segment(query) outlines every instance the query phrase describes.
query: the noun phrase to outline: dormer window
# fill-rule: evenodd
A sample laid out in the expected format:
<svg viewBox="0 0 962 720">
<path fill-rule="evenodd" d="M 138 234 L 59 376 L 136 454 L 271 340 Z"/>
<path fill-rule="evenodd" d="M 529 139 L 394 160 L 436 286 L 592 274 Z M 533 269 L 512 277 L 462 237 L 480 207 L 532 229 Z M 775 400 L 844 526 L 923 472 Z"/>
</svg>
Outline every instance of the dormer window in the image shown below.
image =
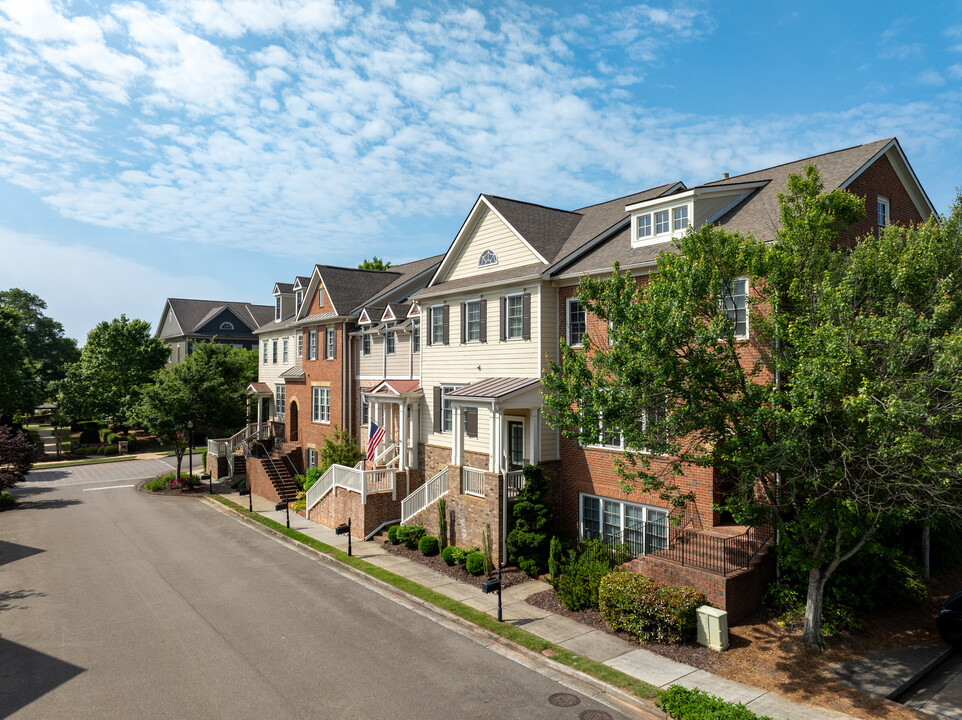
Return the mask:
<svg viewBox="0 0 962 720">
<path fill-rule="evenodd" d="M 234 330 L 234 326 L 232 323 L 228 322 L 223 322 L 220 326 L 220 330 L 225 330 L 232 331 Z"/>
<path fill-rule="evenodd" d="M 498 262 L 497 256 L 493 250 L 487 248 L 482 254 L 479 261 L 479 267 L 484 267 L 494 265 L 496 265 Z"/>
<path fill-rule="evenodd" d="M 275 321 L 281 321 L 281 297 L 277 296 L 275 299 Z"/>
<path fill-rule="evenodd" d="M 637 217 L 637 225 L 636 236 L 638 240 L 642 240 L 646 238 L 651 237 L 653 233 L 652 220 L 651 213 Z"/>
<path fill-rule="evenodd" d="M 632 245 L 636 247 L 651 244 L 665 242 L 684 233 L 691 224 L 691 205 L 687 203 L 682 205 L 657 210 L 653 209 L 632 216 Z"/>
<path fill-rule="evenodd" d="M 688 209 L 687 205 L 672 210 L 673 224 L 673 231 L 677 232 L 686 230 L 689 224 Z"/>
<path fill-rule="evenodd" d="M 295 312 L 299 310 L 301 305 L 303 301 L 303 290 L 298 290 L 295 294 Z"/>
</svg>

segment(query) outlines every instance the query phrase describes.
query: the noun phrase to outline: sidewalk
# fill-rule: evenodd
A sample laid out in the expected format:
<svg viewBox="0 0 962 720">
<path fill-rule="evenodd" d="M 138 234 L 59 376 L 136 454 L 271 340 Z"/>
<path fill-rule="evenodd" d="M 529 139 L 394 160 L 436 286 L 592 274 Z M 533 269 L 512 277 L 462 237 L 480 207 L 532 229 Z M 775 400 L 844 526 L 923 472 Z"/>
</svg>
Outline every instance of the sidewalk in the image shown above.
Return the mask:
<svg viewBox="0 0 962 720">
<path fill-rule="evenodd" d="M 664 688 L 674 684 L 700 689 L 729 701 L 743 703 L 756 714 L 779 720 L 851 720 L 849 715 L 795 703 L 776 694 L 728 680 L 671 660 L 628 643 L 616 637 L 526 603 L 525 598 L 550 587 L 542 581 L 532 580 L 503 591 L 502 616 L 503 620 L 590 659 L 603 663 L 648 683 Z M 484 595 L 479 588 L 453 580 L 422 565 L 389 553 L 376 542 L 366 542 L 355 538 L 351 541 L 353 555 L 493 616 L 497 615 L 497 595 Z M 336 535 L 333 530 L 291 513 L 290 527 L 340 550 L 347 551 L 348 537 Z M 286 516 L 285 511 L 275 511 L 273 503 L 254 495 L 253 507 L 256 512 L 284 525 Z M 248 497 L 226 492 L 225 497 L 244 507 L 248 507 Z"/>
</svg>

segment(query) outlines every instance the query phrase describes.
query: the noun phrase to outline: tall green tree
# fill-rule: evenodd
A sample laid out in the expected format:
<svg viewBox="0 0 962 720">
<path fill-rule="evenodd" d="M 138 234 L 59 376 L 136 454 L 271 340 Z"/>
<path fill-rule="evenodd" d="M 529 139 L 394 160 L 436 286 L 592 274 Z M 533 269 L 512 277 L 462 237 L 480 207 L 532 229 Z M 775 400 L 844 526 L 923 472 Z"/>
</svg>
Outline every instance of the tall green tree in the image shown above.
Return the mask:
<svg viewBox="0 0 962 720">
<path fill-rule="evenodd" d="M 187 444 L 188 422 L 193 422 L 195 431 L 208 434 L 217 431 L 236 428 L 246 422 L 246 386 L 257 377 L 257 351 L 236 349 L 222 344 L 199 343 L 184 361 L 161 370 L 153 383 L 143 387 L 140 401 L 132 414 L 135 420 L 164 443 L 173 446 L 177 459 L 177 472 L 180 476 L 181 463 Z"/>
<path fill-rule="evenodd" d="M 0 423 L 11 423 L 15 416 L 30 412 L 36 407 L 40 396 L 36 379 L 36 368 L 29 358 L 25 342 L 19 331 L 18 318 L 7 308 L 0 306 Z"/>
<path fill-rule="evenodd" d="M 616 466 L 624 488 L 656 492 L 681 505 L 692 498 L 679 481 L 689 467 L 712 467 L 733 483 L 725 505 L 741 523 L 778 527 L 793 562 L 808 570 L 809 579 L 803 640 L 820 646 L 824 585 L 843 562 L 854 556 L 883 524 L 959 514 L 962 464 L 962 207 L 958 202 L 949 218 L 912 229 L 893 227 L 878 236 L 862 238 L 853 249 L 837 244 L 838 234 L 861 216 L 862 200 L 841 191 L 824 193 L 817 171 L 809 166 L 803 175 L 791 177 L 781 201 L 780 227 L 775 242 L 767 244 L 707 226 L 690 233 L 657 259 L 657 270 L 644 285 L 616 268 L 612 278 L 582 280 L 579 297 L 589 311 L 612 323 L 608 339 L 562 350 L 562 358 L 543 377 L 549 422 L 589 444 L 602 430 L 620 432 L 627 450 Z M 746 319 L 738 317 L 733 290 L 746 277 L 751 293 Z"/>
<path fill-rule="evenodd" d="M 372 259 L 365 259 L 358 265 L 358 269 L 382 271 L 387 270 L 392 267 L 392 263 L 382 259 L 374 255 Z"/>
<path fill-rule="evenodd" d="M 89 333 L 78 363 L 71 367 L 61 388 L 60 400 L 75 418 L 88 414 L 95 419 L 111 423 L 120 428 L 131 427 L 132 411 L 138 400 L 138 390 L 152 381 L 154 376 L 165 364 L 169 356 L 169 349 L 160 339 L 152 337 L 151 326 L 147 321 L 127 318 L 123 315 L 112 320 L 101 322 Z"/>
<path fill-rule="evenodd" d="M 62 324 L 45 315 L 46 303 L 37 295 L 18 288 L 0 291 L 0 307 L 8 309 L 18 325 L 18 333 L 24 341 L 27 355 L 32 364 L 36 378 L 40 385 L 39 392 L 43 399 L 52 399 L 55 395 L 54 382 L 65 377 L 68 367 L 80 359 L 80 352 L 74 339 L 65 336 Z"/>
</svg>

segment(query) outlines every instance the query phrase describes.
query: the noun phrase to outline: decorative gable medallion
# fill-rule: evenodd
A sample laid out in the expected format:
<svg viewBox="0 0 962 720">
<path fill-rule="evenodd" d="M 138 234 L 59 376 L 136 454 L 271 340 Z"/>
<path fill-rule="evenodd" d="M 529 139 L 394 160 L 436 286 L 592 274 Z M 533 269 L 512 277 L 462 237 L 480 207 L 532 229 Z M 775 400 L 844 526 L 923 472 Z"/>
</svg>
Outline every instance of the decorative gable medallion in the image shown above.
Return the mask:
<svg viewBox="0 0 962 720">
<path fill-rule="evenodd" d="M 496 254 L 492 249 L 487 249 L 482 254 L 478 262 L 479 267 L 484 267 L 498 264 L 498 259 Z"/>
</svg>

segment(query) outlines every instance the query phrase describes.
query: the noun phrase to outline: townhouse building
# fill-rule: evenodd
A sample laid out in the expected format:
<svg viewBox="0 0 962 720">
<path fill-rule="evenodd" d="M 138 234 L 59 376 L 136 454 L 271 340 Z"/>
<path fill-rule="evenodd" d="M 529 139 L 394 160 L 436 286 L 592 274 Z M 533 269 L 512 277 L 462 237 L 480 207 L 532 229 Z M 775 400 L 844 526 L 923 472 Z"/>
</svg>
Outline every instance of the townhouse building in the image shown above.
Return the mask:
<svg viewBox="0 0 962 720">
<path fill-rule="evenodd" d="M 271 318 L 271 307 L 264 305 L 257 305 L 246 302 L 172 298 L 167 298 L 155 334 L 170 347 L 168 366 L 184 360 L 198 342 L 214 342 L 242 349 L 253 349 L 257 342 L 256 331 Z"/>
</svg>

